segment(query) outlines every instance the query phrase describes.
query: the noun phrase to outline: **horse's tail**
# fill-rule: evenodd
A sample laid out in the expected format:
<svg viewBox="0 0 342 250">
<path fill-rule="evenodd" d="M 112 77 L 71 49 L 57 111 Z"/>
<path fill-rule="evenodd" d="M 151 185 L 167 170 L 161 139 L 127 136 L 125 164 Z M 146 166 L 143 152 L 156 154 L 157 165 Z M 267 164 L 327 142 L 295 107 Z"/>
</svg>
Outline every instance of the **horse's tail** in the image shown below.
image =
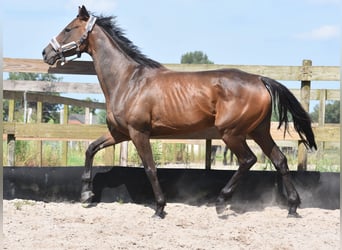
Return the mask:
<svg viewBox="0 0 342 250">
<path fill-rule="evenodd" d="M 311 125 L 311 120 L 308 113 L 304 109 L 296 98 L 285 86 L 278 82 L 272 79 L 265 77 L 260 77 L 261 81 L 265 84 L 266 88 L 270 91 L 275 111 L 278 110 L 279 120 L 279 124 L 278 129 L 284 124 L 285 127 L 284 136 L 286 131 L 289 131 L 288 125 L 289 121 L 288 112 L 291 113 L 295 129 L 298 133 L 302 141 L 307 148 L 313 148 L 317 150 L 315 139 Z"/>
</svg>

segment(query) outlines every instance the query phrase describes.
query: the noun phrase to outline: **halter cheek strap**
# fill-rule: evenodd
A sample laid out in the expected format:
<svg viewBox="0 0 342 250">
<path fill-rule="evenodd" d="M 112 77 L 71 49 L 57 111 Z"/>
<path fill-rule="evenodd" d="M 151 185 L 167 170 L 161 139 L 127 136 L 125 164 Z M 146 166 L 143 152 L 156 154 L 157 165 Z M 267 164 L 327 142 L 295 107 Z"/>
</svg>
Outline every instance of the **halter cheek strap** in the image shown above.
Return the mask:
<svg viewBox="0 0 342 250">
<path fill-rule="evenodd" d="M 86 39 L 87 39 L 88 35 L 92 30 L 96 22 L 97 18 L 94 16 L 90 16 L 90 17 L 86 25 L 86 29 L 84 33 L 80 39 L 79 41 L 81 45 Z"/>
<path fill-rule="evenodd" d="M 59 55 L 61 59 L 60 60 L 62 61 L 62 65 L 67 62 L 65 54 L 71 50 L 75 50 L 77 56 L 67 61 L 71 61 L 81 57 L 80 47 L 87 39 L 89 34 L 92 30 L 96 22 L 97 17 L 93 16 L 90 16 L 88 21 L 86 25 L 85 31 L 81 37 L 77 42 L 73 41 L 69 43 L 65 44 L 61 46 L 57 40 L 56 37 L 53 37 L 50 42 L 50 44 L 53 48 Z"/>
</svg>

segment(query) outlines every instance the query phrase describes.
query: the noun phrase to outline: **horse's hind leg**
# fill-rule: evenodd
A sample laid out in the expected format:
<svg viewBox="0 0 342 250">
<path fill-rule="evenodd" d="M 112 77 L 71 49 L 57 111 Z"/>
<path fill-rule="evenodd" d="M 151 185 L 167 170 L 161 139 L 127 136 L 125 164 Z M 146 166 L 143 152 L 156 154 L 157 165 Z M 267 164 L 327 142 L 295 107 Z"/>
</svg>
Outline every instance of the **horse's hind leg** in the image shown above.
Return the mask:
<svg viewBox="0 0 342 250">
<path fill-rule="evenodd" d="M 225 209 L 227 200 L 231 197 L 233 193 L 236 188 L 241 177 L 254 165 L 256 161 L 256 157 L 250 149 L 246 142 L 245 137 L 241 136 L 231 136 L 223 135 L 223 139 L 226 144 L 236 156 L 238 160 L 239 166 L 238 170 L 234 174 L 226 185 L 221 191 L 217 199 L 216 204 L 216 210 L 218 214 L 222 213 Z"/>
<path fill-rule="evenodd" d="M 300 204 L 300 198 L 293 184 L 289 169 L 287 164 L 287 160 L 286 156 L 282 153 L 272 138 L 269 132 L 269 126 L 264 126 L 260 125 L 254 132 L 250 134 L 252 138 L 256 141 L 263 151 L 273 163 L 277 171 L 281 174 L 286 191 L 288 196 L 289 212 L 289 217 L 299 217 L 297 212 L 297 208 Z"/>
<path fill-rule="evenodd" d="M 100 150 L 104 148 L 115 144 L 121 142 L 125 140 L 124 137 L 120 136 L 116 139 L 112 136 L 110 132 L 108 132 L 108 133 L 94 141 L 88 146 L 85 157 L 86 157 L 85 162 L 85 167 L 84 172 L 82 176 L 82 185 L 81 198 L 81 202 L 89 202 L 94 195 L 92 191 L 92 170 L 93 160 L 96 153 Z"/>
</svg>

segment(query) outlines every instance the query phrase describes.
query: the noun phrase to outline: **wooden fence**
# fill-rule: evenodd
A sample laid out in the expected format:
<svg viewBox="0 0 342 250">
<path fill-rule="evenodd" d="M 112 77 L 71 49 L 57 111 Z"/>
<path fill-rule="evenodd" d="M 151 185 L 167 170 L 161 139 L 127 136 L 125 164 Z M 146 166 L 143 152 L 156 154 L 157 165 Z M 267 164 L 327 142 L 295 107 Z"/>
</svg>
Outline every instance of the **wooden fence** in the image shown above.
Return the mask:
<svg viewBox="0 0 342 250">
<path fill-rule="evenodd" d="M 4 80 L 4 99 L 9 99 L 9 114 L 8 121 L 4 123 L 3 134 L 7 136 L 8 150 L 8 165 L 15 165 L 14 158 L 15 140 L 51 140 L 70 141 L 93 140 L 104 134 L 107 130 L 106 125 L 81 125 L 65 124 L 29 123 L 23 123 L 13 122 L 14 106 L 14 100 L 24 98 L 31 102 L 37 102 L 37 120 L 41 122 L 42 103 L 49 103 L 64 104 L 63 120 L 67 122 L 68 114 L 68 105 L 85 107 L 88 112 L 90 108 L 105 109 L 105 104 L 79 100 L 43 94 L 45 92 L 68 93 L 81 93 L 102 94 L 99 84 L 89 83 L 66 83 L 42 81 L 26 81 Z M 325 101 L 330 100 L 340 100 L 340 90 L 318 89 L 311 89 L 311 81 L 340 81 L 340 68 L 336 66 L 312 66 L 311 60 L 304 60 L 301 66 L 257 66 L 235 65 L 198 65 L 166 64 L 165 66 L 173 70 L 186 71 L 209 70 L 223 68 L 237 68 L 249 72 L 267 76 L 278 80 L 295 81 L 301 81 L 301 89 L 291 90 L 301 102 L 305 109 L 309 110 L 309 100 L 320 100 L 319 122 L 313 126 L 317 142 L 340 141 L 340 129 L 336 126 L 324 124 L 325 110 Z M 3 58 L 3 72 L 12 72 L 41 73 L 92 75 L 96 74 L 92 62 L 80 61 L 69 62 L 63 66 L 59 64 L 50 67 L 41 60 Z M 158 139 L 170 139 L 185 142 L 196 139 L 206 139 L 206 168 L 210 169 L 210 151 L 212 139 L 220 139 L 218 134 L 213 129 L 201 132 L 175 137 L 164 137 Z M 283 139 L 283 131 L 277 129 L 272 125 L 271 133 L 275 140 L 299 140 L 297 134 L 293 131 Z M 306 169 L 307 161 L 307 154 L 303 144 L 298 144 L 298 169 L 302 170 Z M 67 144 L 65 143 L 62 163 L 66 163 Z M 38 143 L 41 157 L 41 152 L 42 143 Z M 111 150 L 108 154 L 114 154 Z"/>
</svg>

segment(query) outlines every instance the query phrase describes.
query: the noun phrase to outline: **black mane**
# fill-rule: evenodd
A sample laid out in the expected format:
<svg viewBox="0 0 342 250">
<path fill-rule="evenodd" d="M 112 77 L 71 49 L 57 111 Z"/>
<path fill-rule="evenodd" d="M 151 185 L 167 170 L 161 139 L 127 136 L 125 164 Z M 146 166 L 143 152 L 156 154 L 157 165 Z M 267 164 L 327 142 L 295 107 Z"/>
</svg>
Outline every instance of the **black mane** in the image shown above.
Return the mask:
<svg viewBox="0 0 342 250">
<path fill-rule="evenodd" d="M 124 36 L 124 34 L 123 30 L 116 25 L 114 16 L 102 17 L 104 16 L 97 16 L 96 24 L 97 24 L 105 30 L 120 47 L 130 58 L 141 65 L 152 68 L 158 68 L 163 67 L 160 63 L 150 59 L 140 52 L 139 48 L 132 43 L 129 39 Z"/>
</svg>

